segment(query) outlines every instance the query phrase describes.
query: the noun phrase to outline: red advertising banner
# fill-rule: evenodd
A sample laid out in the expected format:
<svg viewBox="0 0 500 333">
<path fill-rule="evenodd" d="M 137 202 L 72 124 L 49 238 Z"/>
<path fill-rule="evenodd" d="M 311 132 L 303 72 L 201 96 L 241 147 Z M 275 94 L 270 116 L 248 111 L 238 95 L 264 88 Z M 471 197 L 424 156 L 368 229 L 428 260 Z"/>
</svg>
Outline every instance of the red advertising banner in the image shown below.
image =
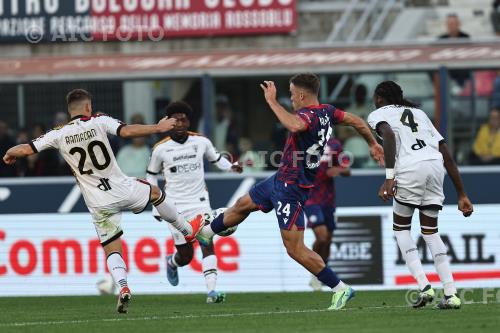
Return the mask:
<svg viewBox="0 0 500 333">
<path fill-rule="evenodd" d="M 96 22 L 102 22 L 92 30 L 92 35 L 96 40 L 109 39 L 127 39 L 131 36 L 135 39 L 162 39 L 170 37 L 191 36 L 224 35 L 277 33 L 289 32 L 296 29 L 296 0 L 134 0 L 109 0 L 107 1 L 81 1 L 87 2 L 90 15 Z"/>
<path fill-rule="evenodd" d="M 297 18 L 296 10 L 297 0 L 76 0 L 54 1 L 40 1 L 0 0 L 0 42 L 27 42 L 31 43 L 46 42 L 97 41 L 117 40 L 121 41 L 138 40 L 151 40 L 156 41 L 174 37 L 202 37 L 223 35 L 285 33 L 295 31 Z"/>
</svg>

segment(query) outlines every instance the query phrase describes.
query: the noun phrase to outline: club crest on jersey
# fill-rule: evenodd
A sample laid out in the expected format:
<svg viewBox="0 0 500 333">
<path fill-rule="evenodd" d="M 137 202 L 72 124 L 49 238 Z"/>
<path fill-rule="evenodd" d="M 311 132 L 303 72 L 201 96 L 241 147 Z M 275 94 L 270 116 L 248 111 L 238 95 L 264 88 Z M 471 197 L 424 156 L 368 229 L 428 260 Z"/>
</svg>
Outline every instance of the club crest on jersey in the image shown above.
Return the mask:
<svg viewBox="0 0 500 333">
<path fill-rule="evenodd" d="M 318 117 L 321 125 L 325 126 L 325 125 L 329 124 L 330 121 L 329 120 L 327 117 Z"/>
<path fill-rule="evenodd" d="M 198 151 L 198 147 L 197 146 L 193 146 L 193 149 L 196 154 Z"/>
</svg>

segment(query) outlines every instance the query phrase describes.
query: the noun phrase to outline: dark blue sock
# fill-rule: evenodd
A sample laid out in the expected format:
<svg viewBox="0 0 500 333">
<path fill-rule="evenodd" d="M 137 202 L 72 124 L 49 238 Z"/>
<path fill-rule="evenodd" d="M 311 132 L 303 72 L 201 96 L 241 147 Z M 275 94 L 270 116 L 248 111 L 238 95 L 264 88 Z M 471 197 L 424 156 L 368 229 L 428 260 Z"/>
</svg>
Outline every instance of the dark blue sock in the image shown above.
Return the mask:
<svg viewBox="0 0 500 333">
<path fill-rule="evenodd" d="M 223 222 L 224 218 L 224 213 L 222 213 L 214 219 L 210 225 L 213 232 L 217 234 L 227 229 L 228 227 L 225 226 Z"/>
<path fill-rule="evenodd" d="M 340 280 L 334 272 L 330 268 L 326 267 L 316 275 L 319 281 L 331 288 L 333 288 L 339 284 Z"/>
</svg>

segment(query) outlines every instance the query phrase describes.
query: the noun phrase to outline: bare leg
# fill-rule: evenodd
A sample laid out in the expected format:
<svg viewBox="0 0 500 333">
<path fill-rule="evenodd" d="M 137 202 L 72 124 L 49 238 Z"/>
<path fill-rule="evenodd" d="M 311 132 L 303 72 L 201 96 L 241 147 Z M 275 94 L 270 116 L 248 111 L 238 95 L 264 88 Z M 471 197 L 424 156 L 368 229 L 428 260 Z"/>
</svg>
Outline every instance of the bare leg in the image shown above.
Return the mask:
<svg viewBox="0 0 500 333">
<path fill-rule="evenodd" d="M 319 254 L 322 258 L 326 265 L 330 255 L 330 250 L 332 239 L 332 232 L 324 225 L 320 225 L 313 228 L 313 231 L 315 235 L 315 240 L 312 247 L 313 251 Z"/>
<path fill-rule="evenodd" d="M 304 243 L 304 231 L 298 230 L 294 226 L 293 230 L 281 230 L 281 234 L 283 242 L 289 256 L 313 274 L 316 275 L 320 272 L 325 268 L 325 263 L 319 254 L 306 247 Z"/>
<path fill-rule="evenodd" d="M 224 212 L 224 225 L 227 227 L 231 227 L 239 224 L 245 220 L 251 212 L 259 210 L 259 208 L 252 200 L 249 194 L 247 194 L 240 198 L 239 198 L 235 204 Z"/>
</svg>

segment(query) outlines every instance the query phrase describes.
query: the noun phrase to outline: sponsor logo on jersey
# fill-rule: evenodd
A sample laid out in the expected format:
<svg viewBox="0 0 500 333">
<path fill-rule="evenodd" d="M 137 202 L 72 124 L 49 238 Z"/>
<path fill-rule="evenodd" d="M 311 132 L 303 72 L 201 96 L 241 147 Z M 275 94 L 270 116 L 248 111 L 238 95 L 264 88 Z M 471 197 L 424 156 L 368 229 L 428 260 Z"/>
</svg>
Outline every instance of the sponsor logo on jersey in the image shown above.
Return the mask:
<svg viewBox="0 0 500 333">
<path fill-rule="evenodd" d="M 184 154 L 182 155 L 176 156 L 173 158 L 173 162 L 177 162 L 183 160 L 192 159 L 197 157 L 197 155 L 195 154 Z"/>
<path fill-rule="evenodd" d="M 171 173 L 175 173 L 180 174 L 188 173 L 196 171 L 202 169 L 202 165 L 199 161 L 198 163 L 188 163 L 182 164 L 172 167 L 169 169 Z"/>
</svg>

